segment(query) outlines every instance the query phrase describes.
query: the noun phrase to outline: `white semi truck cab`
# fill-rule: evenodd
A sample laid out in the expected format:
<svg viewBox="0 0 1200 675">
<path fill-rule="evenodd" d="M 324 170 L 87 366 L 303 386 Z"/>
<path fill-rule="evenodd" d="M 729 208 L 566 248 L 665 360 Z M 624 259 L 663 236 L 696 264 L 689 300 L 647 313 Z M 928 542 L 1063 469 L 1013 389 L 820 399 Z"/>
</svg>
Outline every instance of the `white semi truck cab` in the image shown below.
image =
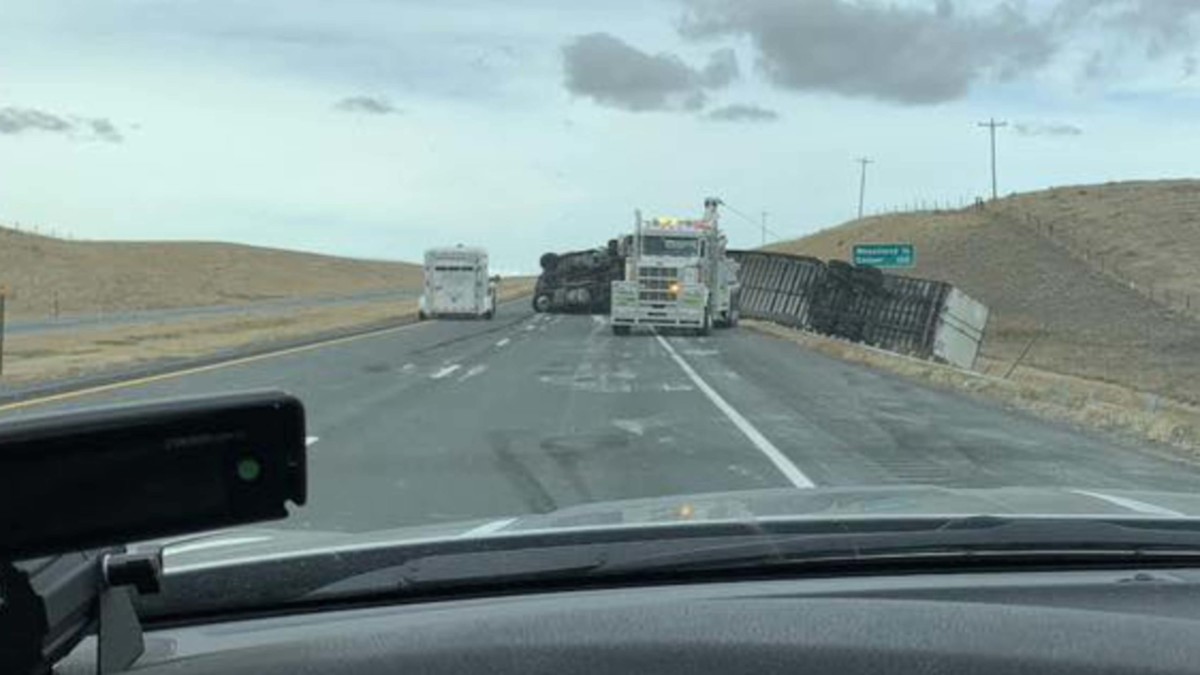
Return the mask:
<svg viewBox="0 0 1200 675">
<path fill-rule="evenodd" d="M 705 216 L 699 220 L 660 219 L 644 220 L 639 211 L 635 216 L 635 234 L 625 238 L 626 270 L 624 280 L 613 282 L 611 320 L 613 332 L 618 335 L 626 335 L 636 326 L 687 329 L 702 335 L 709 333 L 712 327 L 731 327 L 738 322 L 739 291 L 736 262 L 726 256 L 726 240 L 718 226 L 718 199 L 710 198 L 705 201 Z"/>
<path fill-rule="evenodd" d="M 496 304 L 496 281 L 488 276 L 488 253 L 482 248 L 465 247 L 459 246 L 450 248 L 437 248 L 426 251 L 424 265 L 424 285 L 419 307 L 419 318 L 493 318 Z"/>
</svg>

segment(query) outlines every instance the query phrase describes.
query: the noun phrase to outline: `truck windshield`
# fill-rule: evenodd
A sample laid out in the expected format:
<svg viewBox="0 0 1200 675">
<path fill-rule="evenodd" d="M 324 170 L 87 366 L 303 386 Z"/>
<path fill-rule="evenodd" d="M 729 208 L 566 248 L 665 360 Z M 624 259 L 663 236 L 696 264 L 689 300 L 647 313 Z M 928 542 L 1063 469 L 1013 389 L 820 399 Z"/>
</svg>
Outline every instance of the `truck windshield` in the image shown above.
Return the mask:
<svg viewBox="0 0 1200 675">
<path fill-rule="evenodd" d="M 643 255 L 660 256 L 689 257 L 695 257 L 699 255 L 699 239 L 684 237 L 670 237 L 653 236 L 642 238 L 642 251 Z"/>
</svg>

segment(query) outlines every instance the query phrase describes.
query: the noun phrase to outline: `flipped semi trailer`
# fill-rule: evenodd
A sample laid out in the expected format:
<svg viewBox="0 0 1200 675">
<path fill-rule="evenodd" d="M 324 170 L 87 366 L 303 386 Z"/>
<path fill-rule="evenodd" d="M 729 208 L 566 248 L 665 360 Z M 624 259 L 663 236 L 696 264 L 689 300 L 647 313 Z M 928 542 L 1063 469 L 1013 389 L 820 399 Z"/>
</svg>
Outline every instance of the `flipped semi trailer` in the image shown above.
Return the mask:
<svg viewBox="0 0 1200 675">
<path fill-rule="evenodd" d="M 607 247 L 566 253 L 545 253 L 540 260 L 542 272 L 537 280 L 532 302 L 534 311 L 548 313 L 583 313 L 606 314 L 610 311 L 611 283 L 624 277 L 624 258 L 620 255 L 618 242 L 612 239 Z"/>
<path fill-rule="evenodd" d="M 705 336 L 714 327 L 724 328 L 737 325 L 740 315 L 740 291 L 737 262 L 726 255 L 726 238 L 719 228 L 719 198 L 705 199 L 705 215 L 699 220 L 661 219 L 644 220 L 640 211 L 635 214 L 635 232 L 621 242 L 626 245 L 624 279 L 612 282 L 611 326 L 615 335 L 627 335 L 636 326 L 685 329 Z"/>
</svg>

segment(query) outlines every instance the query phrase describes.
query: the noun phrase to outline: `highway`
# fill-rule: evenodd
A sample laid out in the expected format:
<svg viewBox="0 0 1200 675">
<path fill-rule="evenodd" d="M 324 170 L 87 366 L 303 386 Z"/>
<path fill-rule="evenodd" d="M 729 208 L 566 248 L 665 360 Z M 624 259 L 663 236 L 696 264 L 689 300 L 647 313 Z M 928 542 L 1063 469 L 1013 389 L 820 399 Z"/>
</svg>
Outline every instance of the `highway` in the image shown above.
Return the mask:
<svg viewBox="0 0 1200 675">
<path fill-rule="evenodd" d="M 836 360 L 742 327 L 707 337 L 613 336 L 603 317 L 532 314 L 525 300 L 502 305 L 494 321 L 428 322 L 172 376 L 152 378 L 93 393 L 0 407 L 0 420 L 81 406 L 258 388 L 282 388 L 302 397 L 309 413 L 311 502 L 283 526 L 324 530 L 357 531 L 478 518 L 514 516 L 595 501 L 769 487 L 854 486 L 916 483 L 952 487 L 1060 486 L 1093 491 L 1122 488 L 1193 492 L 1200 489 L 1198 468 L 1160 452 L 1093 435 Z"/>
</svg>

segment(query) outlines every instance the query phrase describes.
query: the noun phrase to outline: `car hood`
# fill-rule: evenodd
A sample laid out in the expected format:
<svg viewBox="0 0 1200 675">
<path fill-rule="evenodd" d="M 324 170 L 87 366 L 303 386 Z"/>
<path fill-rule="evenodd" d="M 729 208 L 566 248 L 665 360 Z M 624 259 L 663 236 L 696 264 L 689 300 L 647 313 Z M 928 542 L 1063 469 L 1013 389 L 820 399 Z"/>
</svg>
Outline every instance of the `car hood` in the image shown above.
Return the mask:
<svg viewBox="0 0 1200 675">
<path fill-rule="evenodd" d="M 262 560 L 320 551 L 364 549 L 418 541 L 483 537 L 535 531 L 600 529 L 721 522 L 749 523 L 783 519 L 862 519 L 928 516 L 1092 517 L 1165 518 L 1200 518 L 1200 496 L 1176 493 L 1099 489 L 1022 488 L 956 489 L 928 486 L 897 486 L 893 487 L 784 489 L 699 494 L 583 504 L 545 513 L 357 533 L 277 528 L 241 528 L 155 542 L 164 545 L 165 569 L 250 559 Z"/>
</svg>

